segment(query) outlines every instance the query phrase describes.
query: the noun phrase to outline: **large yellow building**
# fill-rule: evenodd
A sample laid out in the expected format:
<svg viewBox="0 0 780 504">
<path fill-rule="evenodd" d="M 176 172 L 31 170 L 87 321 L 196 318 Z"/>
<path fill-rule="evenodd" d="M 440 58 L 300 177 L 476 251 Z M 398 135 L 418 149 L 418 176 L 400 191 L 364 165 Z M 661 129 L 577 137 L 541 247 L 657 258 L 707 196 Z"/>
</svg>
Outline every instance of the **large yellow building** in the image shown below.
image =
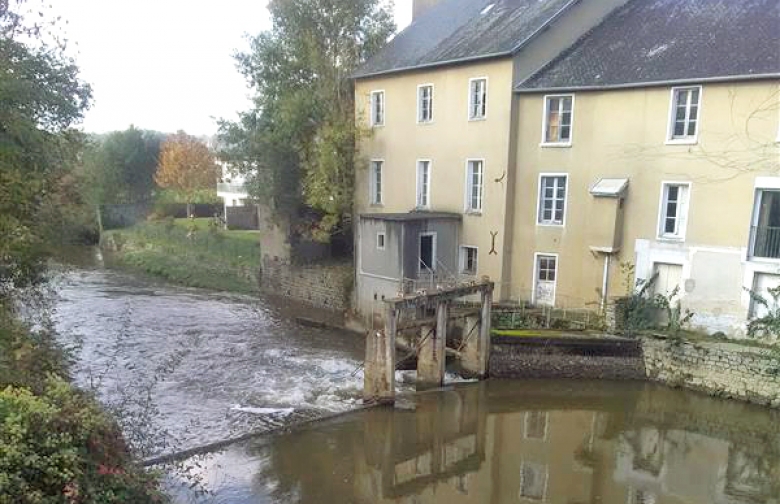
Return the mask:
<svg viewBox="0 0 780 504">
<path fill-rule="evenodd" d="M 723 1 L 719 0 L 541 0 L 443 0 L 422 3 L 414 10 L 419 17 L 356 75 L 356 120 L 372 132 L 360 143 L 366 169 L 358 172 L 356 198 L 357 309 L 366 316 L 376 310 L 381 299 L 402 290 L 486 275 L 497 282 L 498 298 L 561 306 L 602 308 L 608 298 L 625 293 L 635 280 L 658 276 L 653 288 L 662 293 L 676 292 L 683 305 L 695 311 L 694 324 L 738 335 L 754 311 L 747 289 L 763 290 L 780 283 L 780 156 L 777 143 L 780 112 L 780 12 L 774 0 Z"/>
</svg>

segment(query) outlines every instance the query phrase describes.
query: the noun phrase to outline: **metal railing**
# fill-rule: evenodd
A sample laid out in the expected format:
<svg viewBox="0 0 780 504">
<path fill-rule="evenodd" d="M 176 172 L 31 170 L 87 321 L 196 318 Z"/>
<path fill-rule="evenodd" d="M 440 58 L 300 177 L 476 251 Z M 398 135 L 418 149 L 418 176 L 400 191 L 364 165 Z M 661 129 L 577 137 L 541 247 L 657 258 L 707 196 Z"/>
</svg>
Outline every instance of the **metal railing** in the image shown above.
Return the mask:
<svg viewBox="0 0 780 504">
<path fill-rule="evenodd" d="M 780 227 L 758 226 L 751 226 L 751 257 L 774 258 L 780 258 Z"/>
<path fill-rule="evenodd" d="M 241 184 L 225 183 L 217 183 L 217 192 L 225 192 L 234 193 L 245 194 L 247 193 L 245 185 Z"/>
</svg>

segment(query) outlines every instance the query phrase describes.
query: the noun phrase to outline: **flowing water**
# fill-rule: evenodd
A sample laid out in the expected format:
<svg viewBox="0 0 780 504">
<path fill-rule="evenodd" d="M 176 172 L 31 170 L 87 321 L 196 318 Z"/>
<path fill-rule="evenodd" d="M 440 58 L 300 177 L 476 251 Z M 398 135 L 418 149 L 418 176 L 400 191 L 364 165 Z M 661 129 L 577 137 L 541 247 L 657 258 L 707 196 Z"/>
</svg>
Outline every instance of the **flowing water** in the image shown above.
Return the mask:
<svg viewBox="0 0 780 504">
<path fill-rule="evenodd" d="M 294 322 L 295 307 L 277 305 L 258 298 L 179 287 L 104 267 L 99 251 L 90 249 L 87 256 L 78 255 L 78 266 L 68 268 L 54 278 L 57 299 L 54 322 L 64 344 L 74 349 L 74 374 L 78 384 L 96 390 L 100 398 L 130 418 L 128 436 L 146 457 L 176 451 L 354 408 L 362 394 L 363 339 L 354 333 L 301 326 Z M 399 372 L 399 380 L 409 383 L 413 377 Z"/>
<path fill-rule="evenodd" d="M 766 409 L 642 383 L 527 381 L 489 381 L 401 398 L 395 408 L 379 408 L 351 413 L 279 435 L 255 437 L 187 461 L 187 478 L 173 473 L 169 479 L 178 502 L 347 504 L 351 503 L 446 504 L 470 503 L 641 504 L 780 504 L 780 413 Z M 352 409 L 360 402 L 362 339 L 352 334 L 299 326 L 288 317 L 296 311 L 254 298 L 181 288 L 105 268 L 91 258 L 58 277 L 55 321 L 64 343 L 74 349 L 74 372 L 78 383 L 94 389 L 105 403 L 126 414 L 125 434 L 148 455 L 166 453 Z M 205 495 L 188 488 L 197 480 Z"/>
</svg>

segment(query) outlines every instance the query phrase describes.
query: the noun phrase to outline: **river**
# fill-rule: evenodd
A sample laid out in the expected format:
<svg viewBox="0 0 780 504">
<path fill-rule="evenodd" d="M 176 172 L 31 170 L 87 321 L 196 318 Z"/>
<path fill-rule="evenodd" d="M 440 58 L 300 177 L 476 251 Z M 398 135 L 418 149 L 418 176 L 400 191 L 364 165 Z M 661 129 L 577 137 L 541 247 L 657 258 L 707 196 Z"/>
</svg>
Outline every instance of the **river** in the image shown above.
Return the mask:
<svg viewBox="0 0 780 504">
<path fill-rule="evenodd" d="M 259 503 L 528 503 L 703 504 L 780 503 L 780 417 L 776 411 L 643 383 L 525 381 L 451 385 L 448 390 L 403 397 L 396 408 L 379 408 L 351 413 L 279 435 L 262 435 L 188 461 L 186 479 L 173 473 L 169 481 L 178 502 Z M 75 378 L 80 385 L 94 389 L 102 401 L 125 416 L 125 434 L 144 456 L 159 455 L 354 409 L 362 391 L 362 339 L 349 333 L 300 326 L 291 321 L 289 308 L 256 298 L 182 288 L 103 267 L 98 254 L 56 276 L 55 323 L 63 343 L 73 350 Z M 411 392 L 409 373 L 399 373 L 401 392 Z M 195 480 L 206 494 L 189 489 Z"/>
</svg>

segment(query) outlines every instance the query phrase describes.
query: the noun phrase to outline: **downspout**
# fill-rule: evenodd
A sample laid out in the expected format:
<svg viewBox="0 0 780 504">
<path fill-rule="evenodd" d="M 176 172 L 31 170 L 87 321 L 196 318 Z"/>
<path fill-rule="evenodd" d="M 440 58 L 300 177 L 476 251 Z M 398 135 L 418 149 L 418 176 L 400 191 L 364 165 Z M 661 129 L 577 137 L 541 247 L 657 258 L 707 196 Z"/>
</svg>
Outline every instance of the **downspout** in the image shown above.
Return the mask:
<svg viewBox="0 0 780 504">
<path fill-rule="evenodd" d="M 610 263 L 611 257 L 611 253 L 606 253 L 604 257 L 604 265 L 602 285 L 601 313 L 606 313 L 606 308 L 608 296 L 609 272 Z"/>
</svg>

